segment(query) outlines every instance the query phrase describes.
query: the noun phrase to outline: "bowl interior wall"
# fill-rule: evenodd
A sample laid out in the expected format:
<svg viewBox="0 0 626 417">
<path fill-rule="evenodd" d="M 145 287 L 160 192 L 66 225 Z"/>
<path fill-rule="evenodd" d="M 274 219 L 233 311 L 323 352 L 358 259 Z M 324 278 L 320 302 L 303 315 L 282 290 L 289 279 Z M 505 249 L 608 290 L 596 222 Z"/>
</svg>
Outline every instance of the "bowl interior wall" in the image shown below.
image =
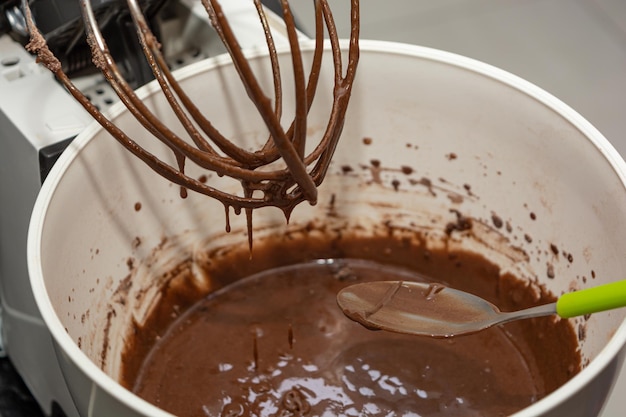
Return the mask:
<svg viewBox="0 0 626 417">
<path fill-rule="evenodd" d="M 455 220 L 453 209 L 478 220 L 489 233 L 486 243 L 472 238 L 466 243 L 489 252 L 498 262 L 558 294 L 622 278 L 625 267 L 626 225 L 622 215 L 626 210 L 626 195 L 621 179 L 604 155 L 609 151 L 576 121 L 559 113 L 560 104 L 548 105 L 535 94 L 528 95 L 513 78 L 510 84 L 486 74 L 485 67 L 460 66 L 427 54 L 388 52 L 364 49 L 343 136 L 315 207 L 305 203 L 294 210 L 288 227 L 280 211 L 266 208 L 254 213 L 256 235 L 294 230 L 311 220 L 375 226 L 389 219 L 402 226 L 432 230 L 434 245 L 448 222 Z M 120 352 L 130 320 L 141 320 L 158 296 L 155 284 L 160 274 L 187 257 L 199 256 L 207 246 L 246 242 L 245 218 L 231 214 L 232 233 L 224 234 L 225 206 L 206 197 L 191 193 L 187 199 L 179 198 L 179 190 L 128 154 L 105 132 L 93 128 L 89 138 L 82 137 L 73 146 L 82 147 L 75 158 L 66 161 L 50 199 L 42 235 L 42 264 L 46 288 L 61 325 L 89 358 L 115 378 L 118 373 Z M 242 90 L 232 67 L 208 62 L 181 71 L 182 85 L 224 134 L 249 146 L 266 141 L 266 131 Z M 575 319 L 587 332 L 581 346 L 584 358 L 591 360 L 598 354 L 625 318 L 623 310 L 593 315 L 589 320 Z M 312 139 L 321 136 L 328 116 L 332 78 L 330 65 L 325 64 L 318 99 L 310 113 L 308 130 Z M 126 111 L 114 119 L 130 136 L 171 162 L 173 157 L 138 127 Z M 176 125 L 161 96 L 151 95 L 148 87 L 146 100 L 169 127 Z M 266 58 L 252 60 L 264 84 L 271 87 Z M 526 257 L 499 256 L 488 247 L 493 244 L 515 248 L 511 253 L 526 253 Z M 209 178 L 211 184 L 239 193 L 239 185 L 214 175 Z M 291 108 L 290 79 L 284 76 L 285 110 Z M 337 217 L 327 221 L 328 206 L 334 195 Z M 198 178 L 204 172 L 189 164 L 187 173 Z M 494 226 L 494 216 L 504 221 L 502 228 Z M 283 68 L 290 67 L 283 53 Z M 553 269 L 554 277 L 549 279 L 547 269 Z M 124 286 L 132 271 L 129 289 Z"/>
</svg>

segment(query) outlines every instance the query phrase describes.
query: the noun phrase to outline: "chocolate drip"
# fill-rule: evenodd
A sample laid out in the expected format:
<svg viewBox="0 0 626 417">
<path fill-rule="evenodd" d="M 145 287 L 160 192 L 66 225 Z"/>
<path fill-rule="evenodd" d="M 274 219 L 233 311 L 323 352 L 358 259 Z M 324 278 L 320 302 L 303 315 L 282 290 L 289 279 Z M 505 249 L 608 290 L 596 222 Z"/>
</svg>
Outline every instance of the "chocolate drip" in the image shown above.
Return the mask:
<svg viewBox="0 0 626 417">
<path fill-rule="evenodd" d="M 181 196 L 185 197 L 187 189 L 207 195 L 238 211 L 245 208 L 250 245 L 252 241 L 252 210 L 260 207 L 273 206 L 280 208 L 287 219 L 295 206 L 306 200 L 313 204 L 317 202 L 317 187 L 322 183 L 341 133 L 359 58 L 359 0 L 351 0 L 351 30 L 346 71 L 344 76 L 342 65 L 343 61 L 336 28 L 327 0 L 315 1 L 316 32 L 312 64 L 307 78 L 294 20 L 287 0 L 281 0 L 287 36 L 291 50 L 291 61 L 294 78 L 295 115 L 287 130 L 281 125 L 282 97 L 281 73 L 272 33 L 260 1 L 254 1 L 264 31 L 274 82 L 274 105 L 260 86 L 217 0 L 201 0 L 213 26 L 232 58 L 233 64 L 249 97 L 265 123 L 270 137 L 260 149 L 253 151 L 244 150 L 222 135 L 204 116 L 174 78 L 161 52 L 161 46 L 150 30 L 137 0 L 129 0 L 128 4 L 144 54 L 163 93 L 176 117 L 188 135 L 187 139 L 178 135 L 161 121 L 140 99 L 123 77 L 108 49 L 88 0 L 81 0 L 86 36 L 92 51 L 92 59 L 129 111 L 148 132 L 172 150 L 176 157 L 178 167 L 171 166 L 146 150 L 101 113 L 69 79 L 48 47 L 43 37 L 34 24 L 28 3 L 24 0 L 23 5 L 31 40 L 27 47 L 58 79 L 88 112 L 121 144 L 160 175 L 181 186 Z M 324 29 L 326 27 L 330 41 L 334 71 L 333 102 L 325 132 L 310 154 L 305 155 L 307 119 L 318 85 L 324 44 Z M 202 168 L 239 181 L 243 189 L 243 196 L 225 192 L 188 176 L 183 171 L 187 159 Z M 283 160 L 284 168 L 259 170 L 279 159 Z"/>
</svg>

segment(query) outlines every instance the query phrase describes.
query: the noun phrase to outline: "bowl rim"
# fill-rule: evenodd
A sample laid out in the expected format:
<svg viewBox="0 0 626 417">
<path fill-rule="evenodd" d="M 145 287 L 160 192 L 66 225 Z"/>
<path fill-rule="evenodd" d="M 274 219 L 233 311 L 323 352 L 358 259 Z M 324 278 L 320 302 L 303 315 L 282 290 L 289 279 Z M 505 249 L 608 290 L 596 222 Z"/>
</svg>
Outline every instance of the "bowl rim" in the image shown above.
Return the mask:
<svg viewBox="0 0 626 417">
<path fill-rule="evenodd" d="M 99 388 L 138 414 L 155 417 L 175 417 L 174 415 L 155 406 L 128 390 L 108 375 L 84 354 L 66 331 L 47 294 L 41 263 L 41 238 L 48 208 L 57 186 L 73 160 L 79 156 L 81 151 L 102 128 L 97 122 L 93 121 L 75 138 L 52 168 L 37 197 L 30 221 L 27 239 L 27 253 L 30 284 L 37 305 L 48 330 L 65 355 L 92 382 L 89 403 L 91 409 Z M 537 86 L 509 72 L 469 57 L 433 48 L 404 43 L 361 39 L 360 52 L 403 56 L 436 62 L 474 72 L 511 87 L 538 101 L 557 113 L 580 131 L 601 153 L 626 188 L 626 164 L 617 151 L 601 133 L 578 113 L 559 99 Z M 624 320 L 615 333 L 594 359 L 580 372 L 565 384 L 544 398 L 512 415 L 511 417 L 528 417 L 540 415 L 551 410 L 581 390 L 619 355 L 626 343 L 626 320 Z M 220 55 L 187 66 L 176 71 L 177 79 L 184 79 L 216 68 L 232 65 L 228 55 Z M 153 81 L 137 91 L 138 97 L 145 98 L 159 90 L 157 83 Z M 121 102 L 111 107 L 107 115 L 113 119 L 127 110 Z M 268 57 L 265 51 L 253 50 L 246 54 L 251 59 Z M 305 52 L 313 50 L 314 41 L 303 41 L 301 48 Z M 289 48 L 281 47 L 276 50 L 280 54 L 289 53 Z M 342 46 L 348 44 L 342 40 Z"/>
</svg>

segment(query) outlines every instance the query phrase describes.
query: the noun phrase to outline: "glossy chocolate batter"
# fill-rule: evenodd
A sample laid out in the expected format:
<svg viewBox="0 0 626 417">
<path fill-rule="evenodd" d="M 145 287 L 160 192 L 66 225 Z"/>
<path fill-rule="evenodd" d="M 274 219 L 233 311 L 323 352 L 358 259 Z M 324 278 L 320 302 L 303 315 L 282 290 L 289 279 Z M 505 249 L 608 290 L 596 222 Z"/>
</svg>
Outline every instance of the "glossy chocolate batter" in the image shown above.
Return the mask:
<svg viewBox="0 0 626 417">
<path fill-rule="evenodd" d="M 391 237 L 347 239 L 346 235 L 331 242 L 310 236 L 305 239 L 277 238 L 273 241 L 255 242 L 255 252 L 251 261 L 246 248 L 229 252 L 205 267 L 221 289 L 206 296 L 169 324 L 168 317 L 194 300 L 182 292 L 165 294 L 173 303 L 164 302 L 150 323 L 138 329 L 124 357 L 124 383 L 141 397 L 178 416 L 400 416 L 507 416 L 533 403 L 570 379 L 581 368 L 575 333 L 567 321 L 548 318 L 528 320 L 453 339 L 435 339 L 371 331 L 345 317 L 336 304 L 336 293 L 347 285 L 368 280 L 394 279 L 423 281 L 433 279 L 485 297 L 504 310 L 521 308 L 555 299 L 547 293 L 536 294 L 514 276 L 501 276 L 497 267 L 476 254 L 426 250 L 418 243 Z"/>
</svg>

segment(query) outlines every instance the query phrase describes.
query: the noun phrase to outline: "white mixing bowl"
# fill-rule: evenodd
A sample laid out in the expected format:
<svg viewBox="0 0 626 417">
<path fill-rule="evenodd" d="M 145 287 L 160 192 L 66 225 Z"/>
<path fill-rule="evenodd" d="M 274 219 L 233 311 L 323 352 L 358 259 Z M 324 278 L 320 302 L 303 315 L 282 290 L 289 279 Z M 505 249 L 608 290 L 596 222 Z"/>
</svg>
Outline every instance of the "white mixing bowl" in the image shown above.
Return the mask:
<svg viewBox="0 0 626 417">
<path fill-rule="evenodd" d="M 626 270 L 626 202 L 624 161 L 596 129 L 570 108 L 542 90 L 510 74 L 473 60 L 431 49 L 399 44 L 362 41 L 360 66 L 342 138 L 316 206 L 304 204 L 295 209 L 288 227 L 279 210 L 264 209 L 255 213 L 255 235 L 297 230 L 309 221 L 349 223 L 374 227 L 388 220 L 400 227 L 429 228 L 432 245 L 437 245 L 447 223 L 455 219 L 454 209 L 478 220 L 475 234 L 458 239 L 457 244 L 485 253 L 493 261 L 527 279 L 536 280 L 557 294 L 623 278 Z M 95 123 L 77 138 L 59 160 L 44 185 L 33 212 L 28 244 L 29 270 L 36 301 L 54 339 L 61 367 L 80 414 L 88 417 L 172 416 L 127 391 L 118 382 L 121 350 L 132 320 L 141 321 L 157 298 L 161 274 L 183 259 L 203 256 L 207 248 L 245 242 L 245 219 L 232 215 L 232 233 L 224 233 L 224 206 L 208 197 L 191 193 L 187 199 L 180 199 L 178 189 L 133 158 Z M 623 309 L 573 321 L 580 333 L 584 369 L 561 388 L 514 416 L 597 416 L 622 364 L 626 334 Z M 181 83 L 226 136 L 250 143 L 264 142 L 266 134 L 228 61 L 218 57 L 179 71 Z M 309 135 L 319 136 L 330 106 L 331 65 L 324 64 L 319 95 L 309 117 Z M 120 105 L 112 111 L 115 122 L 141 143 L 152 142 Z M 166 124 L 175 124 L 161 96 L 151 84 L 140 93 Z M 270 82 L 266 56 L 259 54 L 250 59 L 266 85 Z M 226 189 L 234 185 L 213 175 L 209 180 Z M 332 194 L 335 198 L 335 217 L 326 218 Z M 195 285 L 206 291 L 206 278 L 199 274 Z M 150 148 L 171 161 L 171 155 L 150 144 Z M 291 108 L 288 77 L 285 109 Z M 198 177 L 203 173 L 190 167 L 189 174 Z M 493 218 L 502 219 L 504 226 L 496 228 Z M 371 168 L 373 159 L 378 160 L 382 169 Z M 561 252 L 554 255 L 551 244 Z"/>
</svg>

